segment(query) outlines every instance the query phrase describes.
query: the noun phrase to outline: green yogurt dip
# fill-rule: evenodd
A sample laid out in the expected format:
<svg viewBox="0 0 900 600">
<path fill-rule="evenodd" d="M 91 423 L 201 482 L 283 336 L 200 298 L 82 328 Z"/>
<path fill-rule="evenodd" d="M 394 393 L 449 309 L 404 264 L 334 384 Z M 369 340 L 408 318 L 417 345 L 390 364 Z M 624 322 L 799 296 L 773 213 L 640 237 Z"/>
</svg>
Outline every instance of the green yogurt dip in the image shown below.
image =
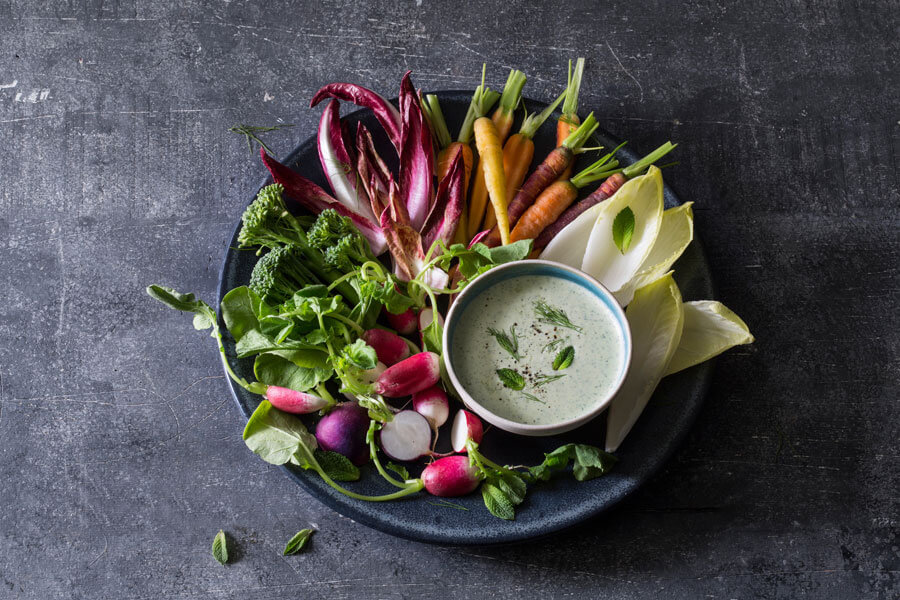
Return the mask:
<svg viewBox="0 0 900 600">
<path fill-rule="evenodd" d="M 536 425 L 551 425 L 577 418 L 595 409 L 598 399 L 607 395 L 616 383 L 624 365 L 623 336 L 613 312 L 594 294 L 577 283 L 559 277 L 536 275 L 522 275 L 508 278 L 493 285 L 470 300 L 459 317 L 451 344 L 453 367 L 460 384 L 481 405 L 498 416 L 521 424 Z M 572 362 L 563 369 L 565 355 L 556 359 L 568 346 L 574 350 Z M 553 369 L 555 358 L 559 369 Z"/>
</svg>

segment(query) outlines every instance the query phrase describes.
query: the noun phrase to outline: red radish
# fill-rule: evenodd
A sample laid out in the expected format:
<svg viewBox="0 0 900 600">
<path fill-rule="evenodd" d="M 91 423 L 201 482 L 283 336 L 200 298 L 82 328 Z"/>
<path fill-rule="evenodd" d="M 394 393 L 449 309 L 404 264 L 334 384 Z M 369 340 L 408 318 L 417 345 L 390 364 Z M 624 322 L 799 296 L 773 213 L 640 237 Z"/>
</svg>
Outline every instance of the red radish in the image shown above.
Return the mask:
<svg viewBox="0 0 900 600">
<path fill-rule="evenodd" d="M 428 420 L 416 411 L 404 410 L 394 415 L 392 420 L 384 424 L 380 432 L 380 445 L 385 454 L 394 460 L 403 461 L 412 461 L 430 453 L 430 448 L 432 431 Z"/>
<path fill-rule="evenodd" d="M 355 402 L 341 403 L 318 422 L 315 432 L 316 439 L 321 449 L 336 452 L 345 456 L 355 464 L 360 465 L 366 462 L 369 456 L 369 450 L 366 437 L 370 422 L 367 410 Z"/>
<path fill-rule="evenodd" d="M 268 386 L 266 390 L 265 397 L 274 407 L 282 411 L 295 414 L 307 414 L 315 412 L 329 406 L 332 402 L 311 394 L 306 393 L 287 388 L 275 386 Z"/>
<path fill-rule="evenodd" d="M 408 335 L 414 332 L 417 326 L 417 316 L 415 310 L 411 308 L 399 314 L 395 314 L 391 313 L 384 308 L 382 312 L 390 327 L 394 329 L 402 335 Z"/>
<path fill-rule="evenodd" d="M 412 401 L 413 409 L 424 416 L 429 422 L 434 430 L 443 425 L 447 421 L 449 414 L 449 403 L 447 393 L 440 387 L 436 385 L 413 394 Z"/>
<path fill-rule="evenodd" d="M 476 444 L 481 442 L 483 434 L 483 426 L 481 421 L 475 414 L 464 409 L 460 409 L 454 419 L 451 431 L 451 443 L 452 447 L 455 452 L 466 452 L 466 444 L 468 440 L 472 440 Z"/>
<path fill-rule="evenodd" d="M 468 456 L 455 455 L 436 460 L 428 465 L 423 471 L 421 476 L 425 489 L 434 496 L 445 497 L 463 496 L 469 494 L 478 487 L 480 480 L 477 469 L 471 465 Z"/>
<path fill-rule="evenodd" d="M 375 392 L 393 398 L 407 396 L 423 390 L 437 383 L 440 378 L 440 357 L 432 352 L 420 352 L 388 368 L 378 379 L 375 384 Z"/>
<path fill-rule="evenodd" d="M 381 329 L 370 329 L 363 334 L 362 339 L 375 350 L 378 360 L 388 366 L 390 366 L 410 356 L 410 350 L 405 340 L 399 336 L 389 331 Z"/>
</svg>

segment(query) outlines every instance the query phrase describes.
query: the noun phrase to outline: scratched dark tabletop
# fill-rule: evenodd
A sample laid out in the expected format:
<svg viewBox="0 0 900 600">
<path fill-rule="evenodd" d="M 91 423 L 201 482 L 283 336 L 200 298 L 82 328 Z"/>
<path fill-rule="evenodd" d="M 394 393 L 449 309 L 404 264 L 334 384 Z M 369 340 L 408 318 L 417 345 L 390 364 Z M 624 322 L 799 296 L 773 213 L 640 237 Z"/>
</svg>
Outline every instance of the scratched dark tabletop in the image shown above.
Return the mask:
<svg viewBox="0 0 900 600">
<path fill-rule="evenodd" d="M 899 37 L 896 2 L 632 2 L 500 3 L 479 10 L 435 2 L 154 2 L 54 1 L 4 0 L 0 10 L 0 599 L 377 598 L 897 598 L 900 593 L 900 326 Z M 721 300 L 745 318 L 759 341 L 720 358 L 704 409 L 684 445 L 646 487 L 610 514 L 553 538 L 512 547 L 434 547 L 397 539 L 352 522 L 313 500 L 282 473 L 250 454 L 239 437 L 244 424 L 229 395 L 211 340 L 191 329 L 189 319 L 150 301 L 142 288 L 157 281 L 213 300 L 218 272 L 232 228 L 264 173 L 230 125 L 295 123 L 265 138 L 280 156 L 314 131 L 319 111 L 306 108 L 313 90 L 336 79 L 363 83 L 392 97 L 406 68 L 424 89 L 472 88 L 485 60 L 496 88 L 513 65 L 528 72 L 527 96 L 548 100 L 560 90 L 567 58 L 589 59 L 580 102 L 610 131 L 645 152 L 668 138 L 678 142 L 679 164 L 665 178 L 694 208 Z M 284 542 L 304 526 L 319 529 L 307 554 L 282 558 Z M 211 539 L 221 527 L 229 534 L 235 560 L 223 569 L 210 556 Z"/>
</svg>

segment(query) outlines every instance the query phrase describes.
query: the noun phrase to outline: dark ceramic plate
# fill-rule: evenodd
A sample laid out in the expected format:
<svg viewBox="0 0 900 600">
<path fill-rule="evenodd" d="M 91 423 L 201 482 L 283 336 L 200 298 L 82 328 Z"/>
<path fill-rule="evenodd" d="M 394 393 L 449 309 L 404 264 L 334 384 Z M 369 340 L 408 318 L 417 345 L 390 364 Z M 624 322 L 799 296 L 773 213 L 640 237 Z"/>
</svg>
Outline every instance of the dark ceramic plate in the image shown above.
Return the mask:
<svg viewBox="0 0 900 600">
<path fill-rule="evenodd" d="M 609 475 L 581 484 L 569 475 L 559 475 L 549 482 L 534 486 L 518 510 L 516 521 L 505 521 L 492 516 L 485 508 L 479 493 L 451 500 L 468 511 L 435 504 L 435 499 L 425 493 L 388 503 L 369 503 L 348 498 L 326 485 L 316 474 L 285 466 L 286 473 L 316 498 L 344 516 L 393 535 L 424 542 L 467 545 L 509 543 L 542 536 L 574 526 L 604 512 L 623 500 L 656 472 L 682 440 L 697 415 L 706 392 L 711 373 L 711 363 L 705 363 L 664 379 L 639 420 L 617 453 L 620 460 Z M 606 418 L 602 416 L 586 426 L 561 436 L 541 438 L 515 436 L 494 428 L 483 438 L 482 451 L 499 464 L 535 464 L 541 461 L 543 453 L 571 441 L 602 446 Z M 714 298 L 709 266 L 696 237 L 675 266 L 676 279 L 686 300 Z M 253 252 L 237 251 L 237 227 L 222 266 L 218 303 L 228 290 L 247 283 L 257 258 Z M 322 174 L 314 135 L 297 147 L 283 162 L 328 189 Z M 457 130 L 468 106 L 471 92 L 439 92 L 440 101 L 451 132 Z M 361 481 L 347 485 L 362 494 L 388 494 L 389 488 L 371 466 L 366 466 Z M 535 137 L 536 159 L 541 160 L 555 145 L 555 117 L 548 120 Z M 247 418 L 261 400 L 229 381 L 237 406 Z M 370 110 L 362 110 L 345 117 L 351 122 L 362 121 L 375 133 L 381 130 Z M 231 360 L 232 367 L 240 375 L 252 379 L 252 360 Z M 634 162 L 639 156 L 628 145 L 617 153 L 623 166 Z M 597 132 L 597 143 L 611 149 L 620 142 L 604 131 Z M 674 192 L 665 186 L 665 207 L 681 204 Z M 382 156 L 389 157 L 393 151 L 384 138 L 380 140 Z M 526 100 L 529 113 L 540 110 L 547 105 Z M 226 352 L 234 356 L 234 342 L 226 341 Z M 449 423 L 442 429 L 444 444 L 449 436 Z M 575 171 L 590 160 L 582 157 Z"/>
</svg>

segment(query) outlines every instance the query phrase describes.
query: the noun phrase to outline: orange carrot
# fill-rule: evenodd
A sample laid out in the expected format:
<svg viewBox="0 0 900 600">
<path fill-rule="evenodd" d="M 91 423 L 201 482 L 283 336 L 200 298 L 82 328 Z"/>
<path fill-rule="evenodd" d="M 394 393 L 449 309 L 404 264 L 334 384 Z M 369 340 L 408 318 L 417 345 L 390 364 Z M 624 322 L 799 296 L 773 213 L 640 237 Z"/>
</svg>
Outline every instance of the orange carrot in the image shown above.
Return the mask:
<svg viewBox="0 0 900 600">
<path fill-rule="evenodd" d="M 554 222 L 571 204 L 577 196 L 578 188 L 569 180 L 554 182 L 541 193 L 536 200 L 520 217 L 510 235 L 510 242 L 535 238 L 546 227 Z"/>
<path fill-rule="evenodd" d="M 448 175 L 457 152 L 463 152 L 462 157 L 464 162 L 465 176 L 465 189 L 467 189 L 472 171 L 473 163 L 473 153 L 470 145 L 457 141 L 452 143 L 440 151 L 438 155 L 437 166 L 437 180 L 440 182 L 444 177 Z"/>
<path fill-rule="evenodd" d="M 585 58 L 578 58 L 573 72 L 571 59 L 569 63 L 569 68 L 566 98 L 562 108 L 562 113 L 557 121 L 557 146 L 561 146 L 566 139 L 577 129 L 581 122 L 577 114 L 578 98 L 584 67 Z M 558 180 L 562 181 L 568 179 L 571 175 L 574 164 L 570 164 L 563 171 Z"/>
<path fill-rule="evenodd" d="M 514 69 L 510 71 L 499 105 L 491 117 L 498 132 L 498 136 L 502 144 L 506 140 L 512 127 L 514 119 L 514 112 L 520 101 L 522 89 L 526 81 L 526 76 L 520 71 Z M 478 232 L 487 207 L 488 193 L 485 185 L 483 164 L 479 161 L 475 171 L 474 182 L 469 202 L 469 217 L 466 235 L 470 239 Z M 489 210 L 488 215 L 492 214 Z"/>
</svg>

